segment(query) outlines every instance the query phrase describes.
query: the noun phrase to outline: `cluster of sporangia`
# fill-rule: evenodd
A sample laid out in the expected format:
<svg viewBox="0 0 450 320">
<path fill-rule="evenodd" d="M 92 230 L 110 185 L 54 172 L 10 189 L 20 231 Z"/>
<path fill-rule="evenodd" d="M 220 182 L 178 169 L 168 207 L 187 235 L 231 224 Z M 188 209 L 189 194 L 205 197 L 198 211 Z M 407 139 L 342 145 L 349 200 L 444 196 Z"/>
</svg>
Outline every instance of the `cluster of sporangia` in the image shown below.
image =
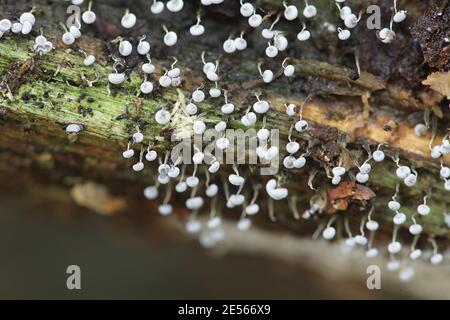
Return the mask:
<svg viewBox="0 0 450 320">
<path fill-rule="evenodd" d="M 124 158 L 134 158 L 135 152 L 131 145 L 141 145 L 137 161 L 131 168 L 138 172 L 144 170 L 144 161 L 152 162 L 159 161 L 155 183 L 144 190 L 145 198 L 158 199 L 162 186 L 166 186 L 159 209 L 161 215 L 170 215 L 173 210 L 170 201 L 173 189 L 178 193 L 190 192 L 185 204 L 191 213 L 186 224 L 186 230 L 191 233 L 200 233 L 200 243 L 206 247 L 213 246 L 224 237 L 218 203 L 220 188 L 226 196 L 226 208 L 242 208 L 242 213 L 237 225 L 238 229 L 244 231 L 250 228 L 251 222 L 249 217 L 259 213 L 260 207 L 256 200 L 264 200 L 259 184 L 247 182 L 245 176 L 241 176 L 237 165 L 232 166 L 233 172 L 224 180 L 215 175 L 223 165 L 210 154 L 206 154 L 195 144 L 192 159 L 192 170 L 188 170 L 188 165 L 180 160 L 169 159 L 169 151 L 161 157 L 149 146 L 143 147 L 145 136 L 137 127 L 127 148 L 123 153 Z M 287 169 L 300 169 L 306 165 L 309 150 L 300 151 L 300 143 L 291 140 L 291 135 L 283 153 L 275 146 L 268 147 L 271 138 L 269 130 L 265 126 L 265 115 L 270 109 L 270 102 L 255 94 L 255 101 L 241 117 L 241 123 L 247 127 L 257 126 L 259 116 L 263 118 L 257 134 L 259 145 L 256 150 L 258 158 L 264 163 L 285 154 L 282 164 Z M 190 102 L 186 105 L 177 102 L 179 107 L 169 111 L 167 106 L 160 108 L 154 115 L 155 122 L 163 126 L 170 125 L 181 111 L 188 119 L 190 134 L 202 135 L 208 127 L 198 114 L 197 104 L 208 98 L 203 85 L 193 91 Z M 223 95 L 224 102 L 220 108 L 224 118 L 213 127 L 222 136 L 216 140 L 217 149 L 225 150 L 231 145 L 225 134 L 227 127 L 227 116 L 234 113 L 235 105 L 227 99 L 227 91 L 219 88 L 219 62 L 206 61 L 203 53 L 203 71 L 206 81 L 210 83 L 209 98 L 218 100 Z M 393 221 L 394 225 L 392 242 L 387 246 L 391 259 L 387 266 L 391 270 L 400 270 L 399 279 L 406 281 L 413 277 L 414 271 L 405 259 L 402 264 L 397 258 L 403 247 L 397 238 L 398 228 L 407 222 L 407 216 L 400 211 L 402 205 L 397 200 L 400 183 L 388 206 L 394 212 Z M 359 246 L 366 249 L 366 257 L 378 256 L 378 250 L 373 244 L 374 235 L 380 226 L 372 217 L 373 208 L 363 217 L 359 234 L 353 235 L 345 219 L 347 237 L 342 245 L 346 250 Z M 302 27 L 296 36 L 299 41 L 306 41 L 312 37 L 306 22 L 320 13 L 314 5 L 305 0 L 301 15 L 296 5 L 284 2 L 284 18 L 288 21 L 303 20 Z M 274 29 L 283 14 L 279 14 L 268 28 L 262 29 L 261 35 L 268 43 L 264 54 L 269 58 L 274 58 L 288 49 L 287 31 Z M 288 189 L 281 186 L 282 178 L 271 178 L 265 186 L 270 217 L 275 221 L 274 201 L 287 201 L 295 217 L 299 217 Z M 328 31 L 336 32 L 339 39 L 345 42 L 351 35 L 351 29 L 356 27 L 361 18 L 361 12 L 358 17 L 343 0 L 334 0 L 344 26 L 338 28 L 328 23 Z M 145 96 L 153 91 L 154 84 L 146 78 L 157 70 L 150 58 L 151 44 L 142 36 L 135 49 L 147 60 L 140 66 L 145 77 L 139 89 Z M 9 31 L 28 33 L 34 23 L 34 16 L 29 12 L 22 14 L 18 22 L 13 23 L 5 19 L 0 21 L 0 36 Z M 386 156 L 379 145 L 372 153 L 369 149 L 368 159 L 357 168 L 356 181 L 362 184 L 368 183 L 371 167 L 370 161 L 383 162 Z M 240 1 L 240 12 L 252 28 L 259 28 L 265 20 L 252 3 Z M 377 38 L 386 44 L 394 41 L 393 23 L 401 23 L 406 17 L 406 11 L 398 11 L 394 0 L 394 10 L 389 28 L 384 28 L 377 33 Z M 181 73 L 176 59 L 171 66 L 158 80 L 160 87 L 178 86 L 182 83 Z M 301 132 L 308 131 L 308 122 L 302 118 L 303 105 L 299 108 L 292 104 L 286 104 L 286 114 L 295 119 L 291 129 Z M 156 15 L 166 10 L 176 13 L 183 9 L 184 0 L 170 0 L 165 2 L 154 0 L 150 6 L 150 12 Z M 396 174 L 406 187 L 413 187 L 417 181 L 417 173 L 414 169 L 399 163 L 398 157 L 393 158 L 398 168 Z M 414 236 L 409 257 L 411 261 L 420 258 L 423 252 L 415 246 L 423 228 L 416 220 L 414 215 L 408 231 Z M 221 48 L 229 54 L 247 49 L 247 42 L 242 31 L 239 37 L 226 39 Z M 113 72 L 107 76 L 111 86 L 120 86 L 126 79 L 126 75 L 115 68 L 122 63 L 121 57 L 114 57 Z M 335 239 L 337 231 L 334 225 L 338 216 L 334 215 L 316 232 L 327 240 Z M 77 21 L 78 25 L 65 29 L 61 40 L 67 45 L 72 45 L 81 35 L 81 21 Z M 119 54 L 123 57 L 129 56 L 134 49 L 132 43 L 121 36 L 112 41 L 117 44 Z M 450 152 L 450 141 L 445 137 L 440 146 L 431 147 L 432 158 L 438 158 Z M 339 185 L 348 170 L 344 166 L 332 167 L 330 178 L 333 185 Z M 178 35 L 163 24 L 163 42 L 168 48 L 177 44 Z M 136 15 L 126 10 L 121 20 L 122 28 L 132 29 L 137 23 Z M 195 38 L 206 32 L 199 14 L 188 32 Z M 53 47 L 41 35 L 36 38 L 35 51 L 46 54 Z M 97 21 L 91 2 L 81 16 L 83 23 L 89 25 Z M 437 264 L 444 260 L 431 236 L 429 240 L 433 250 L 429 258 L 432 264 Z M 209 217 L 205 227 L 197 216 L 208 200 L 210 204 Z M 264 82 L 269 83 L 275 79 L 272 70 L 261 70 L 261 63 L 256 66 Z M 309 219 L 323 209 L 316 203 L 312 203 L 310 208 L 303 213 L 302 218 Z M 446 190 L 450 190 L 450 169 L 442 165 L 440 175 L 444 181 Z M 417 214 L 424 217 L 431 212 L 427 203 L 428 193 L 417 209 Z M 286 57 L 281 65 L 287 78 L 295 74 L 295 67 L 287 63 L 290 57 Z M 225 0 L 201 0 L 201 4 L 205 6 L 221 4 Z M 85 54 L 84 65 L 89 66 L 95 62 L 95 56 Z M 423 135 L 429 127 L 417 125 L 415 129 L 416 134 Z M 80 131 L 80 127 L 68 126 L 68 132 L 75 133 Z M 72 5 L 82 5 L 84 0 L 72 0 Z M 246 182 L 253 190 L 244 192 Z M 446 222 L 450 224 L 450 216 L 446 216 Z M 365 229 L 369 230 L 369 235 L 365 236 Z M 213 183 L 216 179 L 221 183 Z"/>
<path fill-rule="evenodd" d="M 10 32 L 14 34 L 19 34 L 26 35 L 30 34 L 32 30 L 36 20 L 33 14 L 33 10 L 22 13 L 17 20 L 4 19 L 0 20 L 0 39 L 6 34 Z M 53 49 L 53 44 L 44 37 L 41 32 L 41 34 L 35 38 L 35 43 L 33 47 L 34 51 L 40 54 L 46 54 Z"/>
</svg>

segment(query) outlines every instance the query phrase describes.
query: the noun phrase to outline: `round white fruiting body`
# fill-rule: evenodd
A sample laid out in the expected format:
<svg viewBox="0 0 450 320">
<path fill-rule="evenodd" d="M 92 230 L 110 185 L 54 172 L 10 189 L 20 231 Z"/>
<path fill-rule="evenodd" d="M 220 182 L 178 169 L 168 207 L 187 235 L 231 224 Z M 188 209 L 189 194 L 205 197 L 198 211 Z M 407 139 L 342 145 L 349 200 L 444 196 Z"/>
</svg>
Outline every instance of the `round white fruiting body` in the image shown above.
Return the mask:
<svg viewBox="0 0 450 320">
<path fill-rule="evenodd" d="M 365 246 L 367 244 L 368 240 L 365 236 L 361 235 L 357 235 L 356 234 L 355 239 L 356 244 L 363 246 Z"/>
<path fill-rule="evenodd" d="M 221 218 L 217 216 L 216 217 L 210 218 L 207 223 L 209 229 L 210 227 L 210 229 L 217 228 L 221 223 Z"/>
<path fill-rule="evenodd" d="M 379 226 L 379 223 L 378 222 L 373 220 L 370 220 L 366 222 L 366 228 L 371 231 L 375 231 L 378 230 Z"/>
<path fill-rule="evenodd" d="M 155 160 L 156 160 L 157 156 L 157 152 L 155 150 L 151 150 L 147 152 L 145 157 L 147 161 L 151 162 Z"/>
<path fill-rule="evenodd" d="M 341 179 L 341 176 L 334 176 L 332 179 L 332 184 L 334 185 L 338 185 L 341 181 L 342 177 Z"/>
<path fill-rule="evenodd" d="M 168 31 L 164 36 L 163 40 L 165 45 L 171 47 L 169 46 L 174 46 L 177 42 L 178 36 L 177 38 L 177 34 L 173 31 Z"/>
<path fill-rule="evenodd" d="M 171 78 L 176 78 L 180 76 L 181 72 L 182 71 L 178 68 L 173 68 L 167 72 L 167 75 Z"/>
<path fill-rule="evenodd" d="M 198 233 L 201 229 L 201 225 L 200 221 L 193 219 L 191 220 L 189 220 L 186 224 L 186 231 L 189 233 Z M 189 198 L 188 200 L 190 200 Z"/>
<path fill-rule="evenodd" d="M 425 204 L 422 204 L 417 207 L 417 211 L 420 215 L 424 216 L 429 214 L 430 212 L 430 208 L 429 206 Z"/>
<path fill-rule="evenodd" d="M 11 20 L 7 19 L 3 19 L 1 20 L 0 21 L 0 31 L 4 33 L 9 31 L 11 29 L 12 25 Z"/>
<path fill-rule="evenodd" d="M 245 180 L 244 178 L 235 174 L 230 174 L 232 175 L 229 175 L 228 179 L 231 184 L 235 186 L 240 186 L 244 184 Z"/>
<path fill-rule="evenodd" d="M 164 125 L 170 122 L 171 118 L 171 117 L 170 113 L 166 110 L 162 109 L 162 110 L 157 111 L 155 115 L 155 120 L 158 124 L 163 125 Z"/>
<path fill-rule="evenodd" d="M 391 260 L 387 263 L 387 267 L 389 271 L 395 271 L 399 269 L 400 267 L 400 261 L 396 260 Z"/>
<path fill-rule="evenodd" d="M 216 127 L 214 127 L 217 132 L 222 132 L 226 130 L 227 126 L 226 122 L 225 121 L 221 121 L 219 122 L 214 126 Z"/>
<path fill-rule="evenodd" d="M 195 102 L 199 103 L 205 100 L 205 95 L 203 91 L 199 89 L 197 89 L 193 92 L 192 97 L 192 98 Z"/>
<path fill-rule="evenodd" d="M 323 238 L 326 240 L 330 240 L 334 238 L 336 234 L 336 229 L 333 227 L 329 227 L 325 228 L 322 234 Z"/>
<path fill-rule="evenodd" d="M 122 27 L 126 28 L 127 29 L 133 28 L 135 25 L 137 20 L 135 15 L 132 13 L 127 13 L 122 17 L 121 22 Z"/>
<path fill-rule="evenodd" d="M 31 23 L 29 24 L 34 25 L 35 23 L 35 16 L 30 12 L 26 12 L 22 13 L 19 19 L 20 23 L 23 24 L 26 22 Z"/>
<path fill-rule="evenodd" d="M 395 23 L 399 23 L 403 22 L 406 18 L 406 13 L 408 13 L 404 10 L 400 10 L 402 11 L 399 11 L 394 15 L 393 20 Z"/>
<path fill-rule="evenodd" d="M 250 219 L 246 218 L 240 219 L 237 225 L 237 228 L 241 231 L 245 231 L 249 229 L 251 227 L 251 223 Z"/>
<path fill-rule="evenodd" d="M 442 153 L 440 151 L 440 146 L 434 146 L 431 151 L 431 156 L 432 158 L 437 159 L 441 157 L 442 155 Z"/>
<path fill-rule="evenodd" d="M 440 176 L 445 179 L 449 178 L 450 176 L 450 168 L 448 167 L 441 167 L 440 172 Z"/>
<path fill-rule="evenodd" d="M 212 197 L 216 196 L 218 192 L 218 190 L 219 190 L 217 185 L 215 184 L 210 184 L 207 188 L 205 192 L 206 195 L 211 198 Z"/>
<path fill-rule="evenodd" d="M 227 39 L 223 44 L 223 49 L 226 53 L 230 53 L 230 54 L 236 51 L 236 48 L 235 43 L 233 39 Z"/>
<path fill-rule="evenodd" d="M 191 176 L 186 179 L 186 183 L 188 187 L 193 188 L 197 187 L 199 184 L 199 180 L 198 178 L 194 176 Z"/>
<path fill-rule="evenodd" d="M 178 177 L 180 173 L 180 169 L 179 168 L 175 166 L 171 166 L 168 172 L 168 176 L 173 179 Z"/>
<path fill-rule="evenodd" d="M 164 3 L 161 1 L 154 1 L 151 6 L 150 9 L 153 14 L 159 14 L 163 12 L 164 8 Z"/>
<path fill-rule="evenodd" d="M 332 168 L 332 172 L 334 176 L 341 176 L 345 174 L 346 173 L 346 169 L 343 167 L 339 166 Z"/>
<path fill-rule="evenodd" d="M 300 31 L 297 35 L 297 39 L 300 41 L 307 41 L 310 37 L 311 35 L 309 31 L 307 30 L 304 30 Z"/>
<path fill-rule="evenodd" d="M 171 205 L 169 204 L 162 204 L 158 206 L 158 210 L 161 215 L 166 216 L 170 215 L 172 213 L 173 209 Z"/>
<path fill-rule="evenodd" d="M 388 249 L 389 253 L 394 254 L 398 253 L 400 252 L 402 247 L 399 241 L 393 241 L 388 245 Z"/>
<path fill-rule="evenodd" d="M 294 163 L 296 159 L 296 158 L 292 156 L 288 156 L 283 159 L 283 164 L 285 168 L 290 169 L 294 168 Z"/>
<path fill-rule="evenodd" d="M 75 42 L 75 38 L 72 33 L 68 32 L 65 32 L 62 37 L 62 42 L 67 45 L 71 45 Z M 23 33 L 23 28 L 22 31 Z"/>
<path fill-rule="evenodd" d="M 405 179 L 411 172 L 410 168 L 407 166 L 401 166 L 397 168 L 396 173 L 397 177 L 401 179 Z"/>
<path fill-rule="evenodd" d="M 290 5 L 286 7 L 284 11 L 284 15 L 285 19 L 289 21 L 293 21 L 293 20 L 297 19 L 298 15 L 298 11 L 297 7 L 293 5 Z"/>
<path fill-rule="evenodd" d="M 234 109 L 234 104 L 230 103 L 226 103 L 219 109 L 221 110 L 223 114 L 228 114 L 233 113 Z"/>
<path fill-rule="evenodd" d="M 159 78 L 159 84 L 163 87 L 170 87 L 172 83 L 172 79 L 168 76 L 166 75 L 164 75 Z"/>
<path fill-rule="evenodd" d="M 123 73 L 112 73 L 108 75 L 108 79 L 111 84 L 117 85 L 123 83 L 125 80 L 125 74 Z"/>
<path fill-rule="evenodd" d="M 96 20 L 96 15 L 93 11 L 89 10 L 84 12 L 83 11 L 82 17 L 82 21 L 87 24 L 93 24 Z"/>
<path fill-rule="evenodd" d="M 206 129 L 206 125 L 204 121 L 200 120 L 195 120 L 193 124 L 193 131 L 195 134 L 199 134 L 199 135 L 204 133 Z"/>
<path fill-rule="evenodd" d="M 430 259 L 430 262 L 434 265 L 440 264 L 443 260 L 443 255 L 438 253 L 436 253 L 432 255 Z"/>
<path fill-rule="evenodd" d="M 254 13 L 255 9 L 251 3 L 245 3 L 241 5 L 240 10 L 241 15 L 245 17 L 249 17 Z"/>
<path fill-rule="evenodd" d="M 216 173 L 220 168 L 220 163 L 217 161 L 213 161 L 215 162 L 212 162 L 208 169 L 208 172 L 211 173 Z"/>
<path fill-rule="evenodd" d="M 197 106 L 193 103 L 188 103 L 190 104 L 186 105 L 186 109 L 187 113 L 191 115 L 195 115 L 198 111 L 198 110 Z"/>
<path fill-rule="evenodd" d="M 119 48 L 119 50 L 118 48 L 120 54 L 125 57 L 129 56 L 132 52 L 132 47 L 131 43 L 127 40 L 122 40 L 124 41 L 120 41 Z"/>
<path fill-rule="evenodd" d="M 409 232 L 413 235 L 419 235 L 422 231 L 423 229 L 421 225 L 417 224 L 412 224 L 409 228 Z"/>
<path fill-rule="evenodd" d="M 300 147 L 299 143 L 295 142 L 289 142 L 286 146 L 286 151 L 291 154 L 293 154 L 297 152 L 300 148 Z"/>
<path fill-rule="evenodd" d="M 141 68 L 144 73 L 149 74 L 153 73 L 155 70 L 155 66 L 151 63 L 144 63 Z"/>
<path fill-rule="evenodd" d="M 134 150 L 132 149 L 129 149 L 125 150 L 122 154 L 122 156 L 126 159 L 132 158 L 134 155 Z"/>
<path fill-rule="evenodd" d="M 140 86 L 140 89 L 142 93 L 147 94 L 151 93 L 153 90 L 153 85 L 152 83 L 148 81 L 144 81 Z"/>
<path fill-rule="evenodd" d="M 176 192 L 181 193 L 185 192 L 186 191 L 188 187 L 186 183 L 187 182 L 181 181 L 180 182 L 176 184 L 175 188 Z"/>
<path fill-rule="evenodd" d="M 303 132 L 307 130 L 309 126 L 308 122 L 305 120 L 300 120 L 295 123 L 295 127 L 296 131 L 301 132 Z"/>
<path fill-rule="evenodd" d="M 399 274 L 399 278 L 401 282 L 407 282 L 411 280 L 414 277 L 415 273 L 414 269 L 410 266 L 407 267 L 401 270 Z"/>
<path fill-rule="evenodd" d="M 171 12 L 175 13 L 180 11 L 182 10 L 184 5 L 184 1 L 182 0 L 169 0 L 166 4 L 167 9 Z"/>
<path fill-rule="evenodd" d="M 350 38 L 351 34 L 351 32 L 349 30 L 345 29 L 340 29 L 339 27 L 338 32 L 338 38 L 343 41 L 348 40 Z"/>
<path fill-rule="evenodd" d="M 403 213 L 399 213 L 395 214 L 395 215 L 393 219 L 394 224 L 397 225 L 401 225 L 406 222 L 406 218 L 407 218 L 405 214 Z"/>
<path fill-rule="evenodd" d="M 417 260 L 422 255 L 422 251 L 420 249 L 417 249 L 413 250 L 410 254 L 410 256 L 409 256 L 411 260 Z"/>
<path fill-rule="evenodd" d="M 362 184 L 367 183 L 369 179 L 369 175 L 365 173 L 359 172 L 358 174 L 357 172 L 356 179 L 357 181 Z"/>
<path fill-rule="evenodd" d="M 260 209 L 259 205 L 255 203 L 253 204 L 251 204 L 246 207 L 245 211 L 247 215 L 254 215 L 258 213 Z"/>
<path fill-rule="evenodd" d="M 307 18 L 311 18 L 317 15 L 317 8 L 313 5 L 308 5 L 304 8 L 303 13 L 304 17 Z"/>
<path fill-rule="evenodd" d="M 404 180 L 405 185 L 409 187 L 413 187 L 416 183 L 417 181 L 417 177 L 416 175 L 411 173 L 411 174 L 408 175 Z"/>
<path fill-rule="evenodd" d="M 265 51 L 266 55 L 270 58 L 273 58 L 277 56 L 278 54 L 278 49 L 277 47 L 273 45 L 269 45 L 266 49 Z"/>
<path fill-rule="evenodd" d="M 370 248 L 372 249 L 368 249 L 365 254 L 366 254 L 367 259 L 368 258 L 373 258 L 377 256 L 378 256 L 379 252 L 377 248 Z"/>
<path fill-rule="evenodd" d="M 281 52 L 286 50 L 288 46 L 288 41 L 286 37 L 282 35 L 277 35 L 274 40 L 274 44 L 278 50 L 279 51 Z"/>
<path fill-rule="evenodd" d="M 272 82 L 274 75 L 272 71 L 270 70 L 265 70 L 262 75 L 263 80 L 265 83 L 269 83 Z"/>
<path fill-rule="evenodd" d="M 249 17 L 248 22 L 251 27 L 256 28 L 260 26 L 262 22 L 262 18 L 261 15 L 255 13 Z"/>
<path fill-rule="evenodd" d="M 295 160 L 293 164 L 294 167 L 298 169 L 303 168 L 305 166 L 306 162 L 306 158 L 302 156 L 301 156 Z"/>
<path fill-rule="evenodd" d="M 191 26 L 189 30 L 191 35 L 194 36 L 199 36 L 205 33 L 205 28 L 204 26 L 200 24 L 196 24 L 196 25 Z"/>
<path fill-rule="evenodd" d="M 150 52 L 151 47 L 150 43 L 146 41 L 140 41 L 137 47 L 137 52 L 141 55 L 145 55 Z"/>
<path fill-rule="evenodd" d="M 139 132 L 134 133 L 132 137 L 133 141 L 136 143 L 141 143 L 144 139 L 144 137 L 142 133 L 138 131 Z"/>
<path fill-rule="evenodd" d="M 385 155 L 383 151 L 379 150 L 376 150 L 373 154 L 373 160 L 376 162 L 381 162 L 385 159 Z"/>
<path fill-rule="evenodd" d="M 159 193 L 157 187 L 153 186 L 149 186 L 144 189 L 144 195 L 146 199 L 152 200 L 157 198 Z"/>
<path fill-rule="evenodd" d="M 83 63 L 86 66 L 90 66 L 94 64 L 96 60 L 95 56 L 91 55 L 87 55 L 84 60 Z"/>
<path fill-rule="evenodd" d="M 400 203 L 394 200 L 390 201 L 389 200 L 388 206 L 390 210 L 394 211 L 398 211 L 400 209 L 401 205 Z"/>
<path fill-rule="evenodd" d="M 239 37 L 235 39 L 234 40 L 234 45 L 237 50 L 241 51 L 246 49 L 247 47 L 247 42 L 243 37 Z"/>
<path fill-rule="evenodd" d="M 259 114 L 263 114 L 267 112 L 269 110 L 270 106 L 268 102 L 264 100 L 260 100 L 256 102 L 255 102 L 252 107 L 255 112 Z"/>
<path fill-rule="evenodd" d="M 213 98 L 217 98 L 221 96 L 221 90 L 217 88 L 211 88 L 209 91 L 210 96 Z"/>
<path fill-rule="evenodd" d="M 287 65 L 284 69 L 284 75 L 287 77 L 292 77 L 294 75 L 295 69 L 293 65 Z"/>
<path fill-rule="evenodd" d="M 71 26 L 69 29 L 69 31 L 74 37 L 76 39 L 80 37 L 81 37 L 81 33 L 79 28 L 75 26 Z"/>
<path fill-rule="evenodd" d="M 139 162 L 133 165 L 132 168 L 134 171 L 138 172 L 143 170 L 144 168 L 144 163 L 141 161 L 139 161 Z"/>
<path fill-rule="evenodd" d="M 83 130 L 83 126 L 78 124 L 69 124 L 66 128 L 66 133 L 71 134 L 76 134 L 82 131 Z"/>
<path fill-rule="evenodd" d="M 30 22 L 26 21 L 22 24 L 22 28 L 21 32 L 23 35 L 27 35 L 31 32 L 32 28 L 32 24 Z"/>
</svg>

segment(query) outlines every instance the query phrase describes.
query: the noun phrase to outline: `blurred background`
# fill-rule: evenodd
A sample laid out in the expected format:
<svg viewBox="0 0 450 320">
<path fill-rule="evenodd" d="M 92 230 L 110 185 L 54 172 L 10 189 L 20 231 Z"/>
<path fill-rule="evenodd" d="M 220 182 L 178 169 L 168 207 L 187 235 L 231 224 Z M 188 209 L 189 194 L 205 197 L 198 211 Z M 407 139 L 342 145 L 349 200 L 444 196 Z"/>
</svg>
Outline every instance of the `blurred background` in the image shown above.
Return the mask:
<svg viewBox="0 0 450 320">
<path fill-rule="evenodd" d="M 156 212 L 144 212 L 149 216 L 157 216 L 152 221 L 163 229 L 157 233 L 130 218 L 139 214 L 131 212 L 115 216 L 102 216 L 75 205 L 61 205 L 44 201 L 36 201 L 26 191 L 11 193 L 3 189 L 0 198 L 0 248 L 3 258 L 0 264 L 0 299 L 208 299 L 261 299 L 364 298 L 409 298 L 400 287 L 393 291 L 389 289 L 371 291 L 366 288 L 365 279 L 353 279 L 345 278 L 329 280 L 319 273 L 307 268 L 259 254 L 239 253 L 230 252 L 225 254 L 201 248 L 196 239 L 181 237 L 178 230 L 163 226 Z M 67 290 L 66 285 L 66 267 L 73 264 L 80 266 L 82 277 L 81 290 Z M 358 273 L 365 270 L 354 270 Z"/>
</svg>

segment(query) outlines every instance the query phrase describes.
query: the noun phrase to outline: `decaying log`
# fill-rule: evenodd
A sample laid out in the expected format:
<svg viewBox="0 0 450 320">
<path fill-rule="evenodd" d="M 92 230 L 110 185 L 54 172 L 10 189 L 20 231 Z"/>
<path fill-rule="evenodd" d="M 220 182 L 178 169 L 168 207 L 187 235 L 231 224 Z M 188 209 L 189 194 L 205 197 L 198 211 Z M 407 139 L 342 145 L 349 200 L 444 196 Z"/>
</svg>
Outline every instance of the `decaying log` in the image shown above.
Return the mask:
<svg viewBox="0 0 450 320">
<path fill-rule="evenodd" d="M 242 114 L 254 101 L 254 92 L 259 91 L 271 104 L 272 109 L 267 118 L 267 126 L 279 129 L 284 142 L 294 121 L 284 114 L 285 103 L 302 104 L 308 95 L 313 98 L 304 106 L 303 117 L 311 123 L 311 129 L 305 134 L 293 133 L 292 137 L 302 142 L 302 147 L 310 146 L 312 160 L 305 168 L 292 171 L 288 186 L 302 196 L 298 204 L 300 212 L 309 207 L 309 198 L 317 192 L 326 199 L 331 186 L 325 172 L 342 162 L 346 167 L 355 169 L 355 162 L 362 163 L 367 156 L 362 145 L 374 149 L 381 143 L 388 156 L 400 155 L 401 162 L 415 167 L 419 172 L 419 180 L 414 188 L 401 187 L 402 211 L 411 217 L 430 187 L 433 193 L 428 201 L 431 208 L 431 214 L 421 219 L 426 234 L 437 236 L 446 245 L 450 232 L 443 215 L 450 195 L 439 176 L 440 161 L 431 158 L 429 146 L 431 134 L 419 137 L 414 134 L 414 124 L 422 120 L 426 109 L 437 124 L 435 142 L 440 142 L 447 132 L 449 113 L 444 107 L 444 96 L 421 84 L 435 65 L 427 65 L 415 60 L 420 54 L 418 39 L 410 37 L 407 27 L 402 27 L 398 41 L 388 50 L 372 36 L 371 41 L 365 41 L 368 30 L 356 32 L 354 45 L 346 47 L 336 42 L 335 35 L 324 35 L 330 42 L 327 48 L 317 42 L 295 51 L 291 62 L 296 66 L 297 76 L 290 81 L 283 76 L 279 65 L 276 80 L 269 87 L 260 80 L 256 71 L 256 63 L 264 45 L 253 32 L 248 35 L 254 46 L 239 57 L 226 56 L 210 50 L 208 60 L 220 59 L 223 82 L 237 108 L 236 114 Z M 129 79 L 121 88 L 108 85 L 106 75 L 111 72 L 110 55 L 115 54 L 114 47 L 108 42 L 95 37 L 109 38 L 115 35 L 120 8 L 99 0 L 99 7 L 111 14 L 100 18 L 94 34 L 83 35 L 72 50 L 63 45 L 57 32 L 45 34 L 56 44 L 56 49 L 48 55 L 38 56 L 31 51 L 33 40 L 8 35 L 0 40 L 1 97 L 0 102 L 0 167 L 2 171 L 40 168 L 45 179 L 53 179 L 59 184 L 67 175 L 100 181 L 105 185 L 129 187 L 136 191 L 153 182 L 151 171 L 138 175 L 129 170 L 130 163 L 120 157 L 136 127 L 140 128 L 149 142 L 162 154 L 171 147 L 170 136 L 173 128 L 156 125 L 153 117 L 156 110 L 168 102 L 187 101 L 192 91 L 203 83 L 201 53 L 205 48 L 220 47 L 218 39 L 226 38 L 237 26 L 223 30 L 213 29 L 213 36 L 208 36 L 203 43 L 190 43 L 182 40 L 178 47 L 171 50 L 161 47 L 161 40 L 152 33 L 152 62 L 167 69 L 173 61 L 170 57 L 178 57 L 183 68 L 183 82 L 181 88 L 157 89 L 149 97 L 138 94 L 142 75 L 137 72 L 140 61 L 135 55 L 126 60 Z M 366 212 L 372 204 L 376 209 L 374 215 L 386 223 L 381 227 L 386 239 L 392 233 L 392 215 L 386 207 L 398 181 L 394 163 L 388 158 L 383 163 L 374 165 L 368 187 L 377 195 L 357 203 L 350 213 Z M 279 224 L 299 233 L 311 231 L 311 226 L 302 227 L 285 206 L 276 211 Z M 209 102 L 199 103 L 201 114 L 210 126 L 220 120 L 220 103 Z M 411 17 L 410 26 L 423 14 L 422 8 L 432 8 L 427 4 L 408 4 Z M 98 62 L 94 67 L 84 67 L 80 48 L 95 55 Z M 223 12 L 212 9 L 211 13 L 232 24 L 235 20 L 230 7 Z M 82 130 L 75 137 L 66 135 L 65 129 L 68 124 L 82 124 Z M 383 70 L 374 54 L 387 58 L 387 52 L 393 52 L 388 61 L 389 70 Z M 240 115 L 229 120 L 230 127 L 241 128 Z M 319 172 L 313 180 L 316 192 L 307 185 L 312 172 Z M 358 75 L 355 64 L 356 55 L 363 71 Z M 148 25 L 142 25 L 139 33 L 151 30 Z M 450 165 L 450 156 L 443 157 L 443 164 Z M 371 48 L 379 49 L 381 53 L 363 52 Z M 153 80 L 162 75 L 163 70 L 159 67 Z M 271 228 L 266 219 L 260 219 L 262 225 Z M 439 71 L 447 72 L 448 65 L 441 65 Z M 355 216 L 353 224 L 358 224 L 361 216 Z M 401 54 L 412 47 L 410 56 Z M 414 78 L 408 77 L 410 70 L 415 70 Z M 349 205 L 353 204 L 353 195 L 348 198 Z M 341 47 L 341 53 L 335 56 L 337 47 Z M 341 211 L 338 205 L 331 214 Z M 116 203 L 118 210 L 124 208 Z M 137 38 L 137 33 L 128 36 Z"/>
</svg>

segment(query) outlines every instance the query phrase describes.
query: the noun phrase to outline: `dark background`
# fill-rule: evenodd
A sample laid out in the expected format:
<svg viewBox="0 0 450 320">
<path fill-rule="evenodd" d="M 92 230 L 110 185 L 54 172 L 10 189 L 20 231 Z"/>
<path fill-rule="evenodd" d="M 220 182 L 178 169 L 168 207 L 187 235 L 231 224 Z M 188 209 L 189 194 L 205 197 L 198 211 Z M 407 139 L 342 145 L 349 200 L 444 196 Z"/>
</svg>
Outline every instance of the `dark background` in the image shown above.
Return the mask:
<svg viewBox="0 0 450 320">
<path fill-rule="evenodd" d="M 400 287 L 398 292 L 383 290 L 375 292 L 367 289 L 364 281 L 352 282 L 344 279 L 331 282 L 310 270 L 306 270 L 297 265 L 292 265 L 262 257 L 231 254 L 221 257 L 201 248 L 197 241 L 182 239 L 173 240 L 171 235 L 164 236 L 147 234 L 132 224 L 127 223 L 129 216 L 101 216 L 79 207 L 51 205 L 27 200 L 27 194 L 8 194 L 3 191 L 0 196 L 0 251 L 2 255 L 0 266 L 0 299 L 77 299 L 81 298 L 96 299 L 285 299 L 338 298 L 404 298 Z M 66 267 L 72 264 L 81 266 L 82 290 L 69 291 L 66 287 Z M 78 213 L 74 216 L 64 214 L 64 210 Z M 177 232 L 168 228 L 167 232 Z"/>
</svg>

